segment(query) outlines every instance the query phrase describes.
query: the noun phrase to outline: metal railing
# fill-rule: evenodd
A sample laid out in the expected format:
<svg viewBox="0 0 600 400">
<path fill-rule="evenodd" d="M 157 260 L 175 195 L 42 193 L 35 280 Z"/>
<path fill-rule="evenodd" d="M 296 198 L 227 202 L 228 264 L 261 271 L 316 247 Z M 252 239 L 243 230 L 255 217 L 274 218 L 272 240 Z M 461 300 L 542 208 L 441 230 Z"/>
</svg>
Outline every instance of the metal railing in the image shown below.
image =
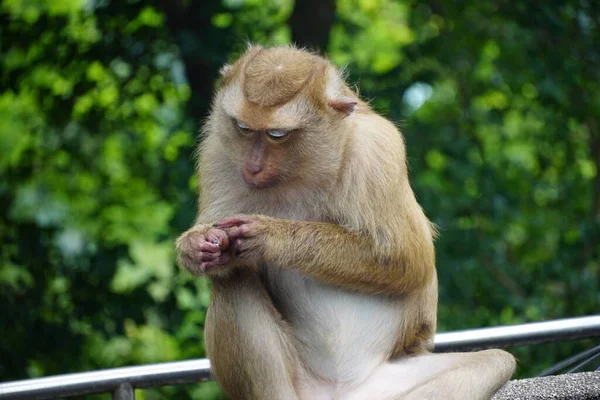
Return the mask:
<svg viewBox="0 0 600 400">
<path fill-rule="evenodd" d="M 509 326 L 493 327 L 479 329 L 458 331 L 438 334 L 435 337 L 435 352 L 476 350 L 486 348 L 504 348 L 530 344 L 536 344 L 596 337 L 600 337 L 600 315 L 523 324 Z"/>
<path fill-rule="evenodd" d="M 45 399 L 89 394 L 112 393 L 113 400 L 133 400 L 135 396 L 134 388 L 142 388 L 202 382 L 210 380 L 210 363 L 207 359 L 194 360 L 144 365 L 62 375 L 9 382 L 0 384 L 0 399 Z M 435 335 L 435 351 L 440 352 L 474 350 L 493 347 L 498 348 L 512 347 L 522 345 L 600 337 L 600 315 L 543 322 L 442 333 Z"/>
</svg>

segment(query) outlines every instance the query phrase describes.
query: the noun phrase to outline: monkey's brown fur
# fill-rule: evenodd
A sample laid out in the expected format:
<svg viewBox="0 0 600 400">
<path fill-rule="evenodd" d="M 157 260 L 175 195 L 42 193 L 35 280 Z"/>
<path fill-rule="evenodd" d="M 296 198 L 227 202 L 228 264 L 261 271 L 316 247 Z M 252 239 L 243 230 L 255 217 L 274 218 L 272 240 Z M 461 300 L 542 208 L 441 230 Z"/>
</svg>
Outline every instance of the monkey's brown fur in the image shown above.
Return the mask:
<svg viewBox="0 0 600 400">
<path fill-rule="evenodd" d="M 344 82 L 340 74 L 327 60 L 308 52 L 289 47 L 266 49 L 251 46 L 238 61 L 224 69 L 223 82 L 216 95 L 199 154 L 200 204 L 196 225 L 177 239 L 179 263 L 195 274 L 207 273 L 213 278 L 213 296 L 206 322 L 206 346 L 215 376 L 232 399 L 243 399 L 352 398 L 354 390 L 371 392 L 368 377 L 387 373 L 385 368 L 404 368 L 403 360 L 426 353 L 431 347 L 436 325 L 437 285 L 433 239 L 436 232 L 418 204 L 409 183 L 404 140 L 394 125 L 371 110 Z M 391 388 L 386 398 L 402 398 L 425 387 L 428 393 L 440 392 L 452 398 L 454 380 L 428 376 L 425 370 L 407 390 Z M 489 354 L 489 361 L 504 366 L 480 389 L 484 399 L 497 389 L 511 376 L 515 361 L 505 352 Z M 460 374 L 468 363 L 466 356 L 450 363 Z M 269 136 L 268 129 L 283 129 L 292 131 L 280 139 Z M 429 378 L 439 386 L 426 386 Z"/>
</svg>

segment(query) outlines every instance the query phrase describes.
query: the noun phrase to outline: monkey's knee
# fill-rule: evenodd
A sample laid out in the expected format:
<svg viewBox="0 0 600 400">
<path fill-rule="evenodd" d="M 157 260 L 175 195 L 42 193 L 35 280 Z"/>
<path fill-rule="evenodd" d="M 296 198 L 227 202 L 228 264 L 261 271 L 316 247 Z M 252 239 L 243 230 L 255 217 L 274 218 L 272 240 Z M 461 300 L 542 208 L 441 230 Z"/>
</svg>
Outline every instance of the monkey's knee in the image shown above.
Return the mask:
<svg viewBox="0 0 600 400">
<path fill-rule="evenodd" d="M 492 363 L 491 367 L 498 373 L 499 379 L 505 382 L 509 380 L 515 372 L 516 368 L 516 360 L 514 356 L 508 352 L 503 350 L 497 349 L 490 349 L 479 352 L 485 354 L 487 360 L 488 360 Z"/>
</svg>

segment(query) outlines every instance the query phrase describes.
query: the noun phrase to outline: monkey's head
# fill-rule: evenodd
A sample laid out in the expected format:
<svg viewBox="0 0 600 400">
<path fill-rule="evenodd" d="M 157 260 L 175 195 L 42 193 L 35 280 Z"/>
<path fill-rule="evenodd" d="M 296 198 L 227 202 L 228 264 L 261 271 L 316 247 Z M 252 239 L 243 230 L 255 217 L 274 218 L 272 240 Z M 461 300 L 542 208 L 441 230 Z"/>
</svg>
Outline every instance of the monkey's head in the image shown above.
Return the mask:
<svg viewBox="0 0 600 400">
<path fill-rule="evenodd" d="M 262 48 L 252 46 L 234 63 L 222 69 L 222 83 L 215 97 L 212 112 L 207 125 L 208 135 L 217 135 L 228 150 L 226 153 L 233 165 L 238 168 L 245 183 L 254 188 L 263 189 L 292 182 L 296 185 L 306 183 L 326 185 L 337 178 L 342 162 L 344 149 L 351 130 L 346 128 L 359 102 L 358 97 L 344 83 L 340 73 L 330 62 L 314 54 L 291 47 Z"/>
</svg>

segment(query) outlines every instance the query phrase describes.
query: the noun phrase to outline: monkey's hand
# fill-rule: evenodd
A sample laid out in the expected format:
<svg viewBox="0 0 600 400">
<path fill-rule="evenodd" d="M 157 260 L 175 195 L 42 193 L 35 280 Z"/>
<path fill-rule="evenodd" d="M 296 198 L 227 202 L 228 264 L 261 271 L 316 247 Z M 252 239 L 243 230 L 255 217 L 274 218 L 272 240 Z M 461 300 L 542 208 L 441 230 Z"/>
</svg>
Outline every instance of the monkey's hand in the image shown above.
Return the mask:
<svg viewBox="0 0 600 400">
<path fill-rule="evenodd" d="M 229 239 L 227 234 L 224 230 L 212 227 L 208 225 L 196 225 L 181 235 L 176 242 L 176 247 L 178 263 L 190 272 L 195 275 L 218 273 L 224 265 L 228 263 L 230 259 L 229 251 Z"/>
<path fill-rule="evenodd" d="M 226 231 L 231 245 L 231 252 L 237 259 L 246 261 L 259 262 L 263 260 L 266 236 L 267 231 L 272 231 L 277 220 L 269 217 L 256 215 L 248 216 L 242 215 L 222 219 L 213 225 Z"/>
</svg>

